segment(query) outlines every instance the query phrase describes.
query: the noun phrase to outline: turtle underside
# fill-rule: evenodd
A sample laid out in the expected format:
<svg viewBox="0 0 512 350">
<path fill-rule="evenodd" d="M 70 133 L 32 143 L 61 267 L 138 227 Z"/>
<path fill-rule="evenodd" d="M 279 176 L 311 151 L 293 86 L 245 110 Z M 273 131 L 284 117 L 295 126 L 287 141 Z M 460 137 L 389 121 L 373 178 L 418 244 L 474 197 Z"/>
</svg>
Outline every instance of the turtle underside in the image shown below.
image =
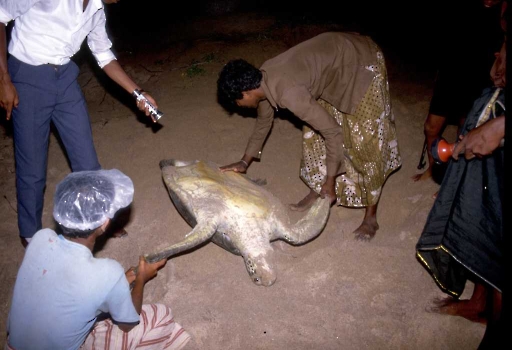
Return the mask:
<svg viewBox="0 0 512 350">
<path fill-rule="evenodd" d="M 328 218 L 330 205 L 328 199 L 319 198 L 303 218 L 293 225 L 290 224 L 286 208 L 277 198 L 264 188 L 242 174 L 230 171 L 222 172 L 217 164 L 200 160 L 190 161 L 181 161 L 173 159 L 167 159 L 160 162 L 163 180 L 176 209 L 193 229 L 187 234 L 183 240 L 156 253 L 146 255 L 146 261 L 152 262 L 167 258 L 197 246 L 205 242 L 211 241 L 236 255 L 242 256 L 249 274 L 255 284 L 269 286 L 275 282 L 276 276 L 271 260 L 273 251 L 270 242 L 280 239 L 294 245 L 302 244 L 316 237 L 323 229 Z"/>
</svg>

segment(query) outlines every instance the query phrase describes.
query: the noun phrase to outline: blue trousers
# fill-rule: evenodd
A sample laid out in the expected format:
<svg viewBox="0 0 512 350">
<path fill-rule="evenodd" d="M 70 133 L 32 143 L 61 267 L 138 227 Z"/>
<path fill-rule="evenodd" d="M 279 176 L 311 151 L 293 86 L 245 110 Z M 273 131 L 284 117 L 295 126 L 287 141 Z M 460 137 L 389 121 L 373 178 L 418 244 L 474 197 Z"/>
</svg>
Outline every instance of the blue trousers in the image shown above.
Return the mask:
<svg viewBox="0 0 512 350">
<path fill-rule="evenodd" d="M 63 143 L 72 171 L 97 170 L 101 168 L 99 164 L 93 142 L 91 127 L 85 99 L 76 79 L 80 70 L 73 61 L 60 67 L 47 64 L 36 66 L 23 63 L 11 55 L 8 62 L 9 74 L 18 94 L 19 100 L 19 106 L 13 109 L 12 115 L 14 138 L 18 220 L 20 236 L 25 237 L 32 237 L 42 226 L 42 212 L 44 201 L 44 192 L 46 185 L 46 177 L 50 123 L 54 124 Z"/>
</svg>

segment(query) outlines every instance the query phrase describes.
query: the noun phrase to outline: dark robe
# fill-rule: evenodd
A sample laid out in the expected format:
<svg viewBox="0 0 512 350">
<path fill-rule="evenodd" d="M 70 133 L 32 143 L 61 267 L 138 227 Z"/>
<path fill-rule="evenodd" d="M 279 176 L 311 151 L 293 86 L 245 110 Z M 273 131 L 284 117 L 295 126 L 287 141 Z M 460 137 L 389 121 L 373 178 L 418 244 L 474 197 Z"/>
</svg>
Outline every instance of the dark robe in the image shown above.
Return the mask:
<svg viewBox="0 0 512 350">
<path fill-rule="evenodd" d="M 499 147 L 489 156 L 467 160 L 461 155 L 457 161 L 450 159 L 443 181 L 422 233 L 416 246 L 417 257 L 426 268 L 443 291 L 457 298 L 463 293 L 467 278 L 473 275 L 501 292 L 505 282 L 504 243 L 502 208 L 504 188 L 504 147 Z M 461 134 L 465 134 L 476 126 L 480 115 L 487 108 L 491 108 L 490 119 L 503 114 L 505 90 L 499 90 L 498 103 L 489 103 L 497 88 L 487 88 L 475 102 L 466 120 Z"/>
</svg>

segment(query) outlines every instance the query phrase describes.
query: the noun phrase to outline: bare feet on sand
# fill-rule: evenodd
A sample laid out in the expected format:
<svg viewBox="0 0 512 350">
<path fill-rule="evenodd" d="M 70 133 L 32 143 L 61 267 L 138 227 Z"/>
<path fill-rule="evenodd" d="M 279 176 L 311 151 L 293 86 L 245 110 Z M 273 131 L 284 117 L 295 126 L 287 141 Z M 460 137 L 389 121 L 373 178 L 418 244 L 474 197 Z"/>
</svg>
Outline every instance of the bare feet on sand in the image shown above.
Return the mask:
<svg viewBox="0 0 512 350">
<path fill-rule="evenodd" d="M 426 307 L 427 312 L 443 314 L 463 317 L 471 321 L 486 324 L 485 308 L 485 304 L 483 305 L 473 302 L 469 300 L 458 300 L 450 297 L 448 298 L 437 298 L 433 300 L 432 304 Z"/>
<path fill-rule="evenodd" d="M 379 226 L 375 218 L 365 218 L 359 227 L 353 232 L 356 240 L 365 241 L 369 241 L 374 238 L 375 235 L 379 227 Z"/>
<path fill-rule="evenodd" d="M 430 178 L 432 178 L 432 172 L 430 167 L 422 173 L 416 174 L 415 175 L 411 177 L 414 182 L 426 180 Z"/>
<path fill-rule="evenodd" d="M 379 227 L 376 216 L 378 203 L 377 204 L 366 207 L 365 211 L 365 215 L 363 221 L 359 227 L 353 232 L 356 240 L 365 241 L 369 241 L 374 238 L 375 234 Z"/>
<path fill-rule="evenodd" d="M 300 201 L 296 204 L 290 204 L 289 207 L 292 211 L 297 211 L 301 212 L 306 210 L 310 208 L 315 201 L 320 195 L 315 192 L 315 191 L 311 190 L 310 191 L 306 197 L 305 197 Z"/>
</svg>

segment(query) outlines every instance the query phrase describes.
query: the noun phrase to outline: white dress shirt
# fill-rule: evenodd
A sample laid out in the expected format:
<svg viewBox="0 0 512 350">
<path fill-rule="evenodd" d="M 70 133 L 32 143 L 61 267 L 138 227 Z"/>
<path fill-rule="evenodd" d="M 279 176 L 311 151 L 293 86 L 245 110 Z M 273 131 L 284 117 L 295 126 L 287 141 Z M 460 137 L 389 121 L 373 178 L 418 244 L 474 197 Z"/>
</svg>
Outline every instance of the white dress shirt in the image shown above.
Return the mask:
<svg viewBox="0 0 512 350">
<path fill-rule="evenodd" d="M 60 65 L 68 63 L 73 55 L 78 52 L 85 38 L 92 53 L 101 68 L 116 58 L 111 50 L 112 44 L 106 32 L 106 19 L 102 0 L 90 0 L 87 9 L 83 11 L 83 0 L 0 0 L 0 22 L 6 24 L 13 20 L 15 20 L 8 49 L 9 53 L 21 61 L 33 65 L 51 64 Z"/>
</svg>

